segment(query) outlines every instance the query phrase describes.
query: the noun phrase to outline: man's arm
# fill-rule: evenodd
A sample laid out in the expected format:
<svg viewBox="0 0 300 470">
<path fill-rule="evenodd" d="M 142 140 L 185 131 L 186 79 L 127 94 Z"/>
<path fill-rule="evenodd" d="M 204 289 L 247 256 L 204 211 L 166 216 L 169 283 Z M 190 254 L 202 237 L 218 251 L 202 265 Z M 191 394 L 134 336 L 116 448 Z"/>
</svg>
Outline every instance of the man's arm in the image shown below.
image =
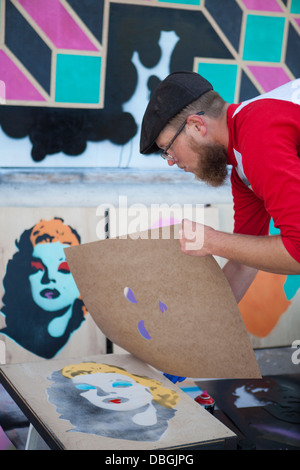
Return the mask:
<svg viewBox="0 0 300 470">
<path fill-rule="evenodd" d="M 215 255 L 255 269 L 278 274 L 300 274 L 300 264 L 289 254 L 284 245 L 280 235 L 268 236 L 256 236 L 226 233 L 212 229 L 214 228 L 186 220 L 183 221 L 181 240 L 181 250 L 185 253 L 192 256 L 198 256 Z"/>
</svg>

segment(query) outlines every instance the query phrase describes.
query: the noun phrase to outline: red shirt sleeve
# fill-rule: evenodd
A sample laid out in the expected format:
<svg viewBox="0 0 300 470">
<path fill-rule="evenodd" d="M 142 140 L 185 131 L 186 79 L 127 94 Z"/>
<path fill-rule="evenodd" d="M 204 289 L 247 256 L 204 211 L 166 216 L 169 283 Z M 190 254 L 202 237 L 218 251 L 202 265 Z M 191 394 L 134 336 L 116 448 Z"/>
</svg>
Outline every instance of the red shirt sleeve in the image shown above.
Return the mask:
<svg viewBox="0 0 300 470">
<path fill-rule="evenodd" d="M 242 155 L 244 172 L 251 185 L 252 190 L 246 186 L 239 178 L 235 170 L 233 168 L 231 179 L 232 179 L 235 214 L 235 232 L 257 235 L 267 235 L 271 216 L 276 228 L 280 230 L 283 242 L 287 250 L 293 258 L 300 262 L 300 121 L 300 106 L 293 103 L 288 103 L 278 100 L 262 100 L 248 106 L 236 116 L 239 128 L 238 139 L 239 151 Z"/>
</svg>

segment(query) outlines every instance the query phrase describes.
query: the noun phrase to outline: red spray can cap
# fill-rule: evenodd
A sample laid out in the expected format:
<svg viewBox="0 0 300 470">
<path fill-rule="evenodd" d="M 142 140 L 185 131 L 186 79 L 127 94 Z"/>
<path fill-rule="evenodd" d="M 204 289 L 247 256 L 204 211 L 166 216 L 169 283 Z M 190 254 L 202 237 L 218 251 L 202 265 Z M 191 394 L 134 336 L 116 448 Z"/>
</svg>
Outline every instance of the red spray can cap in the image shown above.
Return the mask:
<svg viewBox="0 0 300 470">
<path fill-rule="evenodd" d="M 209 405 L 213 405 L 214 404 L 214 400 L 213 399 L 207 392 L 208 391 L 204 391 L 194 399 L 196 400 L 195 401 L 201 405 L 205 406 Z"/>
</svg>

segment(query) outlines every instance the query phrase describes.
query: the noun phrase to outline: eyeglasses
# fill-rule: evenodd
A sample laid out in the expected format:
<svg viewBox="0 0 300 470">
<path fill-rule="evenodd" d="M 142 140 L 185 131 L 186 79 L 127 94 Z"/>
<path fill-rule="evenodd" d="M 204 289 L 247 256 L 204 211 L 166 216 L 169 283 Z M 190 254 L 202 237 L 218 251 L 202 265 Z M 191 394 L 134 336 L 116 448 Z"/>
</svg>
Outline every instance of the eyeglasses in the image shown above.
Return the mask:
<svg viewBox="0 0 300 470">
<path fill-rule="evenodd" d="M 187 122 L 187 118 L 181 125 L 169 143 L 166 148 L 161 151 L 161 157 L 166 160 L 170 161 L 174 161 L 174 157 L 171 156 L 168 152 L 169 149 L 174 142 L 175 140 L 178 136 L 183 130 Z M 204 111 L 199 111 L 201 112 L 193 113 L 197 115 L 201 115 L 205 114 Z"/>
</svg>

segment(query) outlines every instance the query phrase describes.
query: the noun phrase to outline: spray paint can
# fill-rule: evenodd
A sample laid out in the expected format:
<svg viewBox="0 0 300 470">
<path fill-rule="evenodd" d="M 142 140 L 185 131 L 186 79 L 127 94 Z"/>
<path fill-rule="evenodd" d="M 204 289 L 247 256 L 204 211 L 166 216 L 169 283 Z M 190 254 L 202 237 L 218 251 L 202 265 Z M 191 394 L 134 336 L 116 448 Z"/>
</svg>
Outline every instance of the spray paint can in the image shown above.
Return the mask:
<svg viewBox="0 0 300 470">
<path fill-rule="evenodd" d="M 213 414 L 215 405 L 215 401 L 214 400 L 207 392 L 208 391 L 203 391 L 202 393 L 195 398 L 195 401 L 205 408 L 207 410 L 212 414 Z"/>
</svg>

